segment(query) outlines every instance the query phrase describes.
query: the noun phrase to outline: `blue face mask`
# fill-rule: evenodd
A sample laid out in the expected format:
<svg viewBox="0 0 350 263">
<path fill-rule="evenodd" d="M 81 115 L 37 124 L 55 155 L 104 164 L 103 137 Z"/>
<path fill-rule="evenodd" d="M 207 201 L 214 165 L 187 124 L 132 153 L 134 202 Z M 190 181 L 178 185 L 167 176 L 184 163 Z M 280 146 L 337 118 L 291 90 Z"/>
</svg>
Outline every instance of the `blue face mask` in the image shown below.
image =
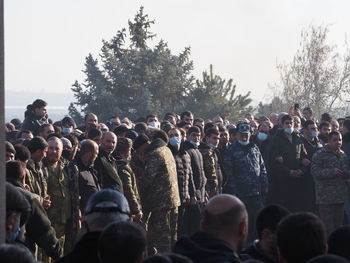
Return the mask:
<svg viewBox="0 0 350 263">
<path fill-rule="evenodd" d="M 314 138 L 316 138 L 318 134 L 316 131 L 312 131 L 311 133 L 311 137 Z"/>
<path fill-rule="evenodd" d="M 190 141 L 191 144 L 197 148 L 199 147 L 200 143 L 201 142 L 198 142 Z"/>
<path fill-rule="evenodd" d="M 242 141 L 238 140 L 238 141 L 241 145 L 245 146 L 249 144 L 249 141 Z"/>
<path fill-rule="evenodd" d="M 269 136 L 265 133 L 259 132 L 257 135 L 258 140 L 263 141 L 265 141 L 268 137 Z"/>
<path fill-rule="evenodd" d="M 294 129 L 292 128 L 284 128 L 284 132 L 288 134 L 292 134 Z"/>
<path fill-rule="evenodd" d="M 9 243 L 15 243 L 15 242 L 17 239 L 20 233 L 20 227 L 18 227 L 16 231 L 11 233 L 10 234 L 8 242 L 9 240 Z"/>
<path fill-rule="evenodd" d="M 158 123 L 154 121 L 151 122 L 150 123 L 149 121 L 148 126 L 156 128 L 158 125 Z"/>
<path fill-rule="evenodd" d="M 181 142 L 179 137 L 175 136 L 171 137 L 169 141 L 170 145 L 175 146 L 175 147 L 179 146 Z"/>
<path fill-rule="evenodd" d="M 63 127 L 62 130 L 62 134 L 67 134 L 71 133 L 73 129 L 71 128 Z"/>
</svg>

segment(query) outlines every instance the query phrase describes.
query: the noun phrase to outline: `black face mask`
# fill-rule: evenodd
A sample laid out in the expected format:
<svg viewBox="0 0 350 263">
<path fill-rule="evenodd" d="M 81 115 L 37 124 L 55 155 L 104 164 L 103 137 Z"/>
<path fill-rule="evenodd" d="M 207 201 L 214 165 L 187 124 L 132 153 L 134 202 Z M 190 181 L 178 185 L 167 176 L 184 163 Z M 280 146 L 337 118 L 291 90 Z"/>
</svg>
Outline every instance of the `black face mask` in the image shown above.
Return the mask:
<svg viewBox="0 0 350 263">
<path fill-rule="evenodd" d="M 73 151 L 67 150 L 63 150 L 62 153 L 62 157 L 65 159 L 69 160 L 71 156 L 72 152 Z"/>
</svg>

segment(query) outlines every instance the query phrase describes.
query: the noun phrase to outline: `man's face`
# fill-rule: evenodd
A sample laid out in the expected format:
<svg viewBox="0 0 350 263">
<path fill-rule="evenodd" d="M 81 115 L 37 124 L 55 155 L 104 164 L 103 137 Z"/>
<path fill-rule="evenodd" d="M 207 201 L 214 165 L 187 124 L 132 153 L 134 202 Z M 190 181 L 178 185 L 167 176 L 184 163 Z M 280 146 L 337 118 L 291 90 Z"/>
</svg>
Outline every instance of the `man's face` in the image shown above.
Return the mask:
<svg viewBox="0 0 350 263">
<path fill-rule="evenodd" d="M 219 135 L 213 134 L 212 133 L 210 137 L 207 137 L 207 143 L 214 145 L 216 147 L 218 146 L 219 142 Z"/>
<path fill-rule="evenodd" d="M 311 133 L 314 132 L 318 132 L 318 129 L 316 124 L 311 124 L 307 126 L 308 127 L 304 129 L 304 133 L 307 137 L 311 137 Z"/>
<path fill-rule="evenodd" d="M 196 126 L 200 126 L 200 127 L 204 128 L 204 124 L 205 126 L 204 121 L 197 121 L 193 124 Z"/>
<path fill-rule="evenodd" d="M 33 139 L 33 134 L 30 132 L 31 133 L 23 132 L 22 131 L 21 138 L 25 139 L 23 140 L 29 139 L 29 140 Z"/>
<path fill-rule="evenodd" d="M 333 131 L 339 131 L 339 125 L 338 121 L 334 120 L 331 122 L 332 130 Z"/>
<path fill-rule="evenodd" d="M 227 131 L 221 131 L 220 134 L 220 141 L 219 139 L 220 144 L 222 144 L 226 145 L 228 143 L 228 139 L 229 135 Z"/>
<path fill-rule="evenodd" d="M 186 115 L 183 117 L 183 121 L 192 125 L 193 123 L 193 115 Z"/>
<path fill-rule="evenodd" d="M 176 125 L 176 118 L 173 116 L 168 116 L 167 119 L 167 121 L 174 125 L 175 127 Z"/>
<path fill-rule="evenodd" d="M 117 137 L 112 133 L 109 132 L 105 134 L 101 140 L 101 145 L 100 145 L 103 150 L 109 154 L 113 152 L 115 149 L 117 141 Z"/>
<path fill-rule="evenodd" d="M 98 144 L 96 145 L 100 145 L 101 141 L 102 135 L 97 135 L 99 136 L 94 137 L 92 140 Z"/>
<path fill-rule="evenodd" d="M 63 147 L 62 143 L 56 142 L 58 141 L 50 140 L 48 143 L 47 155 L 47 159 L 48 159 L 50 163 L 54 163 L 60 160 L 62 153 Z"/>
<path fill-rule="evenodd" d="M 38 152 L 38 158 L 39 160 L 37 161 L 41 161 L 44 157 L 45 159 L 48 149 L 48 147 L 46 147 L 42 150 L 39 149 Z"/>
<path fill-rule="evenodd" d="M 97 125 L 98 121 L 98 119 L 96 115 L 94 114 L 89 114 L 86 119 L 86 123 L 85 123 L 86 125 L 90 124 L 94 124 Z"/>
<path fill-rule="evenodd" d="M 300 130 L 301 128 L 301 121 L 299 117 L 295 117 L 293 118 L 294 122 L 293 125 L 294 129 Z"/>
<path fill-rule="evenodd" d="M 340 135 L 333 135 L 330 139 L 328 143 L 329 146 L 332 150 L 337 151 L 335 150 L 340 150 L 340 148 L 342 144 L 342 136 Z"/>
<path fill-rule="evenodd" d="M 95 151 L 86 154 L 86 156 L 87 160 L 90 165 L 93 165 L 98 155 L 99 151 L 98 145 L 95 145 L 94 150 Z"/>
<path fill-rule="evenodd" d="M 47 109 L 45 105 L 44 107 L 39 108 L 35 108 L 35 115 L 40 118 L 44 117 L 47 113 Z"/>
<path fill-rule="evenodd" d="M 200 142 L 200 138 L 201 136 L 200 132 L 193 132 L 187 136 L 187 140 L 195 142 Z"/>
<path fill-rule="evenodd" d="M 331 131 L 331 127 L 329 126 L 323 126 L 320 131 L 320 134 L 323 136 L 328 136 Z"/>
<path fill-rule="evenodd" d="M 245 117 L 247 119 L 249 120 L 247 121 L 253 121 L 254 120 L 254 116 L 250 114 L 246 114 Z"/>
<path fill-rule="evenodd" d="M 47 137 L 51 134 L 55 133 L 54 129 L 52 125 L 50 125 L 46 127 L 45 128 L 42 134 L 43 139 L 44 138 L 47 139 Z"/>
<path fill-rule="evenodd" d="M 285 120 L 282 125 L 282 128 L 292 128 L 293 126 L 293 120 Z"/>
<path fill-rule="evenodd" d="M 250 133 L 237 133 L 237 138 L 239 141 L 243 141 L 245 142 L 249 141 L 250 137 Z"/>
<path fill-rule="evenodd" d="M 6 152 L 5 160 L 6 162 L 11 161 L 13 161 L 15 158 L 15 154 L 11 152 Z"/>
<path fill-rule="evenodd" d="M 169 130 L 168 134 L 169 138 L 175 137 L 179 137 L 181 142 L 181 132 L 180 134 L 179 130 L 175 129 L 170 129 L 172 130 Z"/>
<path fill-rule="evenodd" d="M 264 122 L 264 123 L 261 124 L 258 131 L 266 134 L 269 134 L 271 128 L 269 124 L 269 123 Z"/>
<path fill-rule="evenodd" d="M 312 116 L 311 112 L 309 110 L 305 110 L 304 109 L 303 114 L 306 120 L 310 120 Z"/>
</svg>

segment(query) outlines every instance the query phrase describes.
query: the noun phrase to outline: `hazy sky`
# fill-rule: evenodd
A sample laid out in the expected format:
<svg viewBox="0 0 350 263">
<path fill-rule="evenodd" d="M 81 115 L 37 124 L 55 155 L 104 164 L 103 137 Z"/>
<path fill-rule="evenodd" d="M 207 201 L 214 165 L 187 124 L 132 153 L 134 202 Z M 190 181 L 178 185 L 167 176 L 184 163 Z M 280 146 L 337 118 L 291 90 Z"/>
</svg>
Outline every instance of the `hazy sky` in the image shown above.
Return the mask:
<svg viewBox="0 0 350 263">
<path fill-rule="evenodd" d="M 271 93 L 267 84 L 277 82 L 279 77 L 276 68 L 276 61 L 290 61 L 299 44 L 301 30 L 311 24 L 318 25 L 332 24 L 329 41 L 342 46 L 349 30 L 350 20 L 349 16 L 350 2 L 346 0 L 342 1 L 302 0 L 256 0 L 228 1 L 180 0 L 175 1 L 157 0 L 133 1 L 97 0 L 5 0 L 5 84 L 7 90 L 21 91 L 25 90 L 41 92 L 70 92 L 71 84 L 76 80 L 84 80 L 82 72 L 85 57 L 91 52 L 96 58 L 101 47 L 101 39 L 110 40 L 119 29 L 127 26 L 128 19 L 132 19 L 142 4 L 155 23 L 151 31 L 157 34 L 156 40 L 163 39 L 167 41 L 172 51 L 176 54 L 186 46 L 191 46 L 192 52 L 191 57 L 194 62 L 194 76 L 200 77 L 202 71 L 208 69 L 210 64 L 214 64 L 214 72 L 226 78 L 233 78 L 238 87 L 238 92 L 252 91 L 252 99 L 257 100 L 265 100 Z"/>
</svg>

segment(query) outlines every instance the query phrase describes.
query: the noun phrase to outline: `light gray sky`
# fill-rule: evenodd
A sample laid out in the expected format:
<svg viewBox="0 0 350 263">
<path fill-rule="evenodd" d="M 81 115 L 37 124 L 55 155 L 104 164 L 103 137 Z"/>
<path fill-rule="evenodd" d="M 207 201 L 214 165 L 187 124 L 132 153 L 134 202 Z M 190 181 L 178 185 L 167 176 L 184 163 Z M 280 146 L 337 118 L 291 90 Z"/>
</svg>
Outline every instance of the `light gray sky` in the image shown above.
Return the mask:
<svg viewBox="0 0 350 263">
<path fill-rule="evenodd" d="M 176 54 L 186 46 L 191 46 L 192 52 L 191 57 L 195 65 L 194 76 L 200 77 L 202 71 L 208 69 L 210 64 L 214 64 L 214 72 L 226 78 L 233 78 L 240 94 L 251 90 L 253 100 L 265 100 L 271 93 L 267 84 L 278 82 L 277 61 L 290 61 L 299 45 L 301 30 L 311 24 L 318 25 L 332 24 L 329 41 L 342 46 L 349 30 L 350 20 L 349 16 L 350 2 L 346 0 L 342 1 L 302 0 L 221 0 L 182 0 L 172 1 L 162 0 L 126 1 L 106 0 L 5 0 L 5 89 L 15 91 L 56 92 L 70 93 L 71 84 L 76 80 L 82 81 L 85 76 L 81 73 L 84 63 L 84 59 L 90 51 L 96 58 L 101 47 L 101 39 L 110 40 L 119 29 L 127 26 L 128 19 L 132 19 L 142 4 L 145 8 L 145 12 L 156 22 L 151 31 L 157 34 L 156 40 L 163 39 L 167 41 L 172 51 Z"/>
</svg>

